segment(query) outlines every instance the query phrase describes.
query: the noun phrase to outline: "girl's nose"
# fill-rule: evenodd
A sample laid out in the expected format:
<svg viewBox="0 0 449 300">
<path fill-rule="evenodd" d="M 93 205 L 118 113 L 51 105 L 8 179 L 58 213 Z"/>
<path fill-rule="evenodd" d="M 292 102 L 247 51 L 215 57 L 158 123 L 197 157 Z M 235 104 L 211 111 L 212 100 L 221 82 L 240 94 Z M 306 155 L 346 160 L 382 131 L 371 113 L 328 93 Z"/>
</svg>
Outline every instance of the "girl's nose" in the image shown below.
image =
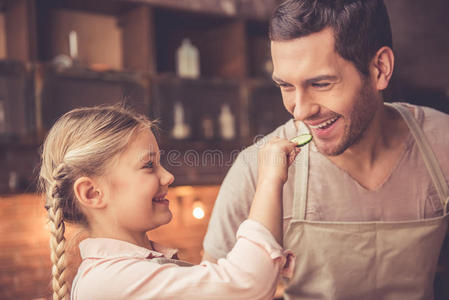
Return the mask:
<svg viewBox="0 0 449 300">
<path fill-rule="evenodd" d="M 174 181 L 174 175 L 165 169 L 166 168 L 161 167 L 161 169 L 160 182 L 161 186 L 167 186 L 171 185 Z"/>
</svg>

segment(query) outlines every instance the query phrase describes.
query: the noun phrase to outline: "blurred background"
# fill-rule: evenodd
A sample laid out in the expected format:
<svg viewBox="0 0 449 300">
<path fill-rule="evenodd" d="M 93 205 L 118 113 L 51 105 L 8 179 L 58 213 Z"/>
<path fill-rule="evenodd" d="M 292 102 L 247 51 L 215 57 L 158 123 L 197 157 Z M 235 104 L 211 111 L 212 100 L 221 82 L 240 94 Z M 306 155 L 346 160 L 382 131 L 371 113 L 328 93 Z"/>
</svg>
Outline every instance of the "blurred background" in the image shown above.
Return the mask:
<svg viewBox="0 0 449 300">
<path fill-rule="evenodd" d="M 273 0 L 4 0 L 0 0 L 0 299 L 48 299 L 50 294 L 50 267 L 48 233 L 42 199 L 37 193 L 36 182 L 39 164 L 39 148 L 48 130 L 60 115 L 75 107 L 122 102 L 136 110 L 160 121 L 159 142 L 163 150 L 162 163 L 177 177 L 169 193 L 174 219 L 170 224 L 153 232 L 151 238 L 180 250 L 180 258 L 196 263 L 200 262 L 202 241 L 220 184 L 237 154 L 257 138 L 273 130 L 290 118 L 283 108 L 280 92 L 270 80 L 272 69 L 267 31 L 269 15 L 280 1 Z M 402 101 L 428 106 L 449 113 L 449 0 L 385 0 L 391 19 L 397 64 L 391 84 L 385 95 L 387 100 Z M 436 282 L 437 299 L 449 299 L 447 269 L 440 267 Z"/>
</svg>

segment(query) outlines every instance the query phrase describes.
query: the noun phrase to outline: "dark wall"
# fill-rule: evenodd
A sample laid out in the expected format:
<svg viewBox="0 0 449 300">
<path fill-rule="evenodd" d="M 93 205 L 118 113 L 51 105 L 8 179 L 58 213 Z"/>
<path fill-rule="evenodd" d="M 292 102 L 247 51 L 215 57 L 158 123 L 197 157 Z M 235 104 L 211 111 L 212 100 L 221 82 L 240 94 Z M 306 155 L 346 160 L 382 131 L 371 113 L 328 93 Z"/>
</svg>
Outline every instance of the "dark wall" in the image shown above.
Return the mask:
<svg viewBox="0 0 449 300">
<path fill-rule="evenodd" d="M 384 0 L 390 15 L 393 36 L 394 48 L 396 55 L 396 65 L 391 86 L 387 93 L 387 97 L 400 98 L 415 103 L 433 107 L 449 113 L 449 0 Z"/>
</svg>

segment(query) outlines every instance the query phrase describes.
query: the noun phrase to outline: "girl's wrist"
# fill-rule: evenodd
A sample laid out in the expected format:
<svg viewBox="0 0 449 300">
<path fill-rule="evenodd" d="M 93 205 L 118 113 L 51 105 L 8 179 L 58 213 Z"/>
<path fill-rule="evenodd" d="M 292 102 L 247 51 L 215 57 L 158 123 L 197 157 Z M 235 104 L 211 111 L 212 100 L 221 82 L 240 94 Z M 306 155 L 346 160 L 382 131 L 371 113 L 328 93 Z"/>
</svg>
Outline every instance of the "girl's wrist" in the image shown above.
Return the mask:
<svg viewBox="0 0 449 300">
<path fill-rule="evenodd" d="M 283 178 L 276 176 L 265 176 L 258 179 L 257 186 L 259 188 L 269 187 L 276 188 L 282 188 L 285 183 L 286 179 L 285 181 Z"/>
</svg>

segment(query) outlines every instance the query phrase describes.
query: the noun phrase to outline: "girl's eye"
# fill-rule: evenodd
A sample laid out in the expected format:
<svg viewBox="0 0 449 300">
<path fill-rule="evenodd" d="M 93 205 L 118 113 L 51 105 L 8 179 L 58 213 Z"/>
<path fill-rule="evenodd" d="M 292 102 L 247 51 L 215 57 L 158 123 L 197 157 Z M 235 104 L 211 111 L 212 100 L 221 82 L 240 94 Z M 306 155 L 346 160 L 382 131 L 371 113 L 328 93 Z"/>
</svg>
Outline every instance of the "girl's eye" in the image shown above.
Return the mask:
<svg viewBox="0 0 449 300">
<path fill-rule="evenodd" d="M 147 162 L 143 167 L 143 168 L 147 168 L 152 169 L 154 166 L 153 162 L 151 161 Z"/>
</svg>

